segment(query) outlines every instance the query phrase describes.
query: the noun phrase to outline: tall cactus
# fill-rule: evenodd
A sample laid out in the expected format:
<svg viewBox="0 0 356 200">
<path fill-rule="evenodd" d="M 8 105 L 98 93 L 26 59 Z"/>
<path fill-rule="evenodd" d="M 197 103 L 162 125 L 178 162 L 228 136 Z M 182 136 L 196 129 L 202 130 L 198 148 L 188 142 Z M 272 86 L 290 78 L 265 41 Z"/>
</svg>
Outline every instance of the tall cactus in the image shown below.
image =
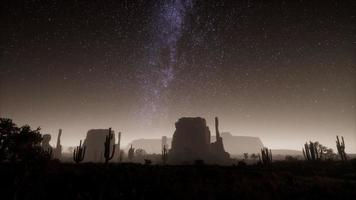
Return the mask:
<svg viewBox="0 0 356 200">
<path fill-rule="evenodd" d="M 118 162 L 121 162 L 122 159 L 121 156 L 122 158 L 121 154 L 121 150 L 119 149 L 121 149 L 120 145 L 121 141 L 121 132 L 119 132 L 118 135 L 118 140 L 117 149 L 118 155 L 117 156 Z"/>
<path fill-rule="evenodd" d="M 304 144 L 303 153 L 305 160 L 311 161 L 320 160 L 322 158 L 323 152 L 321 148 L 317 148 L 319 147 L 319 143 L 317 142 L 311 142 L 310 140 L 309 144 L 307 143 Z"/>
<path fill-rule="evenodd" d="M 106 137 L 104 145 L 104 153 L 105 161 L 106 165 L 113 157 L 115 152 L 115 141 L 114 143 L 112 149 L 113 147 L 112 151 L 109 149 L 111 149 L 111 142 L 113 138 L 113 135 L 111 131 L 111 128 L 109 128 L 109 132 L 107 136 Z M 110 150 L 111 152 L 111 153 L 110 155 Z"/>
<path fill-rule="evenodd" d="M 131 143 L 130 149 L 128 151 L 128 158 L 131 162 L 133 160 L 134 156 L 135 148 L 132 147 L 132 145 Z"/>
<path fill-rule="evenodd" d="M 260 162 L 262 162 L 262 164 L 267 165 L 271 164 L 272 162 L 272 153 L 271 149 L 269 149 L 265 147 L 261 149 L 261 157 L 263 158 L 260 158 Z"/>
<path fill-rule="evenodd" d="M 338 153 L 340 156 L 341 160 L 346 161 L 347 159 L 347 157 L 345 151 L 345 145 L 343 136 L 341 136 L 342 141 L 340 143 L 339 136 L 336 136 L 336 144 Z"/>
<path fill-rule="evenodd" d="M 80 142 L 79 146 L 76 147 L 73 152 L 73 159 L 77 164 L 81 162 L 82 161 L 83 161 L 85 154 L 86 148 L 84 144 L 82 146 L 82 140 L 80 140 Z"/>
<path fill-rule="evenodd" d="M 162 136 L 162 163 L 165 164 L 167 163 L 168 155 L 168 147 L 167 149 L 168 145 L 167 142 L 167 138 L 166 136 Z"/>
<path fill-rule="evenodd" d="M 119 152 L 118 161 L 120 164 L 123 160 L 124 154 L 124 150 L 120 150 Z"/>
</svg>

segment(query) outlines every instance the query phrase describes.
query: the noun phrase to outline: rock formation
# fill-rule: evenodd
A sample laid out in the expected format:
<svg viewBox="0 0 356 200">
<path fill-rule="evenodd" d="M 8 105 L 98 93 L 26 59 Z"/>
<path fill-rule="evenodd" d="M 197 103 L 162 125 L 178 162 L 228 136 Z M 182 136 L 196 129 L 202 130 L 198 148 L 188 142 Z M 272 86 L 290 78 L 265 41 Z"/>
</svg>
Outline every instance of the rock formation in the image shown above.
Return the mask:
<svg viewBox="0 0 356 200">
<path fill-rule="evenodd" d="M 212 143 L 211 144 L 211 153 L 213 154 L 214 158 L 214 160 L 221 161 L 223 161 L 230 158 L 229 154 L 226 152 L 225 151 L 223 143 L 223 140 L 221 136 L 218 128 L 219 124 L 218 118 L 216 116 L 215 118 L 215 123 L 216 137 L 216 141 Z"/>
<path fill-rule="evenodd" d="M 260 149 L 264 147 L 263 143 L 262 142 L 259 137 L 245 136 L 235 136 L 228 132 L 223 132 L 222 131 L 221 136 L 223 138 L 225 150 L 231 154 L 229 155 L 233 155 L 235 156 L 239 155 L 243 155 L 243 153 L 247 153 L 249 154 L 256 153 L 254 154 L 260 153 Z M 215 136 L 212 136 L 212 140 L 216 140 Z"/>
<path fill-rule="evenodd" d="M 211 136 L 210 131 L 206 123 L 205 119 L 199 117 L 195 118 L 180 118 L 175 125 L 176 129 L 173 135 L 171 151 L 169 153 L 169 162 L 175 163 L 179 163 L 186 162 L 190 163 L 196 160 L 203 160 L 210 163 L 219 163 L 223 162 L 229 158 L 229 154 L 224 151 L 223 143 L 222 139 L 219 134 L 218 127 L 218 122 L 217 117 L 215 121 L 216 123 L 216 130 L 217 138 L 216 142 L 212 143 L 210 141 Z"/>
<path fill-rule="evenodd" d="M 131 145 L 132 145 L 135 147 L 144 149 L 147 153 L 154 153 L 158 154 L 161 153 L 162 147 L 162 139 L 160 138 L 150 139 L 146 139 L 140 138 L 142 139 L 136 139 L 131 142 L 127 145 L 124 148 L 126 152 L 129 150 Z M 172 138 L 167 138 L 167 148 L 170 148 Z"/>
<path fill-rule="evenodd" d="M 221 132 L 220 135 L 223 141 L 225 151 L 234 156 L 239 155 L 243 155 L 244 152 L 249 154 L 256 153 L 254 154 L 260 153 L 260 149 L 263 148 L 263 144 L 260 138 L 251 136 L 239 136 L 233 135 L 228 132 Z M 125 151 L 129 150 L 131 144 L 136 147 L 144 149 L 149 153 L 153 153 L 160 154 L 162 149 L 162 139 L 157 138 L 155 139 L 141 139 L 133 140 L 130 144 L 125 147 Z M 167 137 L 167 144 L 169 149 L 172 142 L 172 138 Z M 211 136 L 210 141 L 216 141 L 216 136 Z"/>
<path fill-rule="evenodd" d="M 109 129 L 92 129 L 87 132 L 87 135 L 84 143 L 86 147 L 86 151 L 85 155 L 84 162 L 104 162 L 104 144 L 109 131 Z M 113 130 L 111 132 L 113 135 L 110 146 L 114 145 L 115 141 L 115 134 Z"/>
<path fill-rule="evenodd" d="M 206 125 L 205 119 L 199 117 L 195 118 L 180 118 L 175 124 L 176 129 L 173 135 L 171 151 L 169 152 L 170 160 L 175 162 L 192 161 L 199 159 L 206 160 L 208 159 L 210 152 L 210 133 L 209 129 Z"/>
<path fill-rule="evenodd" d="M 56 146 L 54 150 L 54 158 L 57 159 L 61 159 L 62 153 L 62 147 L 60 138 L 61 138 L 62 133 L 62 129 L 59 129 L 58 135 L 57 138 L 57 142 Z"/>
</svg>

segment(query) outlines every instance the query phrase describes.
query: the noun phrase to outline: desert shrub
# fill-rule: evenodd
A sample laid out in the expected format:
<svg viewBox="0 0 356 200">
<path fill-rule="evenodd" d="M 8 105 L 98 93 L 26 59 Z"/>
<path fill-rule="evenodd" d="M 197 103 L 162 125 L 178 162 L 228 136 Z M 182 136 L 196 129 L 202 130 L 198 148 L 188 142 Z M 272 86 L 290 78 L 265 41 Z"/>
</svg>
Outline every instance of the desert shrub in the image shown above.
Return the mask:
<svg viewBox="0 0 356 200">
<path fill-rule="evenodd" d="M 294 156 L 287 155 L 285 158 L 286 161 L 297 161 L 298 160 L 297 157 L 292 157 Z"/>
</svg>

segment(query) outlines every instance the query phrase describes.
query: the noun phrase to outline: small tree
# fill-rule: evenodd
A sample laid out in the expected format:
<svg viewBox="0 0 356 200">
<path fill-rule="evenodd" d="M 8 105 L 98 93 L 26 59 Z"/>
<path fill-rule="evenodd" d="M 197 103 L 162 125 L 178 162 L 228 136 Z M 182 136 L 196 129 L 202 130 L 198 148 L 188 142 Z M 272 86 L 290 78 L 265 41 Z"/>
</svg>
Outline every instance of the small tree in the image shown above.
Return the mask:
<svg viewBox="0 0 356 200">
<path fill-rule="evenodd" d="M 247 160 L 249 156 L 248 153 L 244 153 L 243 156 L 244 156 L 244 160 Z"/>
<path fill-rule="evenodd" d="M 19 128 L 14 124 L 12 120 L 7 118 L 0 118 L 0 162 L 8 159 L 11 153 L 9 148 L 11 143 L 11 140 L 12 136 L 19 133 Z"/>
<path fill-rule="evenodd" d="M 8 146 L 10 154 L 10 160 L 15 161 L 32 161 L 36 159 L 40 159 L 43 155 L 43 150 L 40 145 L 42 140 L 42 136 L 40 133 L 40 128 L 33 130 L 27 125 L 23 126 L 18 130 L 20 130 L 18 134 L 14 134 L 9 138 L 10 140 L 9 146 Z"/>
<path fill-rule="evenodd" d="M 297 157 L 292 156 L 290 155 L 286 155 L 285 158 L 286 161 L 297 161 L 298 160 Z"/>
<path fill-rule="evenodd" d="M 326 160 L 333 160 L 335 156 L 335 154 L 332 148 L 327 148 L 327 149 L 324 156 Z"/>
<path fill-rule="evenodd" d="M 40 132 L 41 128 L 33 129 L 27 125 L 25 125 L 19 128 L 11 119 L 4 118 L 0 118 L 0 161 L 8 160 L 13 161 L 18 161 L 31 162 L 35 161 L 48 160 L 52 152 L 48 150 L 47 152 L 41 147 L 41 143 L 43 138 Z"/>
<path fill-rule="evenodd" d="M 259 157 L 254 153 L 252 153 L 250 157 L 252 159 L 254 160 L 252 161 L 257 161 L 255 160 Z"/>
<path fill-rule="evenodd" d="M 147 154 L 145 150 L 141 148 L 139 148 L 135 150 L 135 156 L 141 158 L 145 157 L 146 153 Z"/>
</svg>

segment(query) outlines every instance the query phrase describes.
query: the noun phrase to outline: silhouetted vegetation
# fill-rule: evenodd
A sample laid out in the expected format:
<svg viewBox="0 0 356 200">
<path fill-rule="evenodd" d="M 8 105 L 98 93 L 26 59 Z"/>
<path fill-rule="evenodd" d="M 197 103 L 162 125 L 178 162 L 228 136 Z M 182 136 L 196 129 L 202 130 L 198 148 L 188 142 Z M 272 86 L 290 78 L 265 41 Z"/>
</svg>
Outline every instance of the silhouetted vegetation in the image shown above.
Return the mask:
<svg viewBox="0 0 356 200">
<path fill-rule="evenodd" d="M 286 155 L 285 158 L 286 161 L 298 161 L 298 158 L 297 157 L 289 156 L 291 155 Z"/>
<path fill-rule="evenodd" d="M 323 153 L 318 142 L 311 142 L 310 140 L 309 144 L 307 143 L 305 143 L 303 150 L 303 154 L 306 160 L 311 161 L 320 160 L 322 156 L 322 152 Z"/>
<path fill-rule="evenodd" d="M 343 135 L 342 138 L 341 136 L 342 140 L 340 143 L 339 138 L 340 137 L 336 136 L 337 140 L 336 141 L 336 145 L 338 153 L 342 161 L 343 160 L 347 160 L 347 156 L 345 152 L 345 146 L 344 139 Z"/>
<path fill-rule="evenodd" d="M 4 118 L 0 118 L 0 162 L 18 162 L 33 163 L 50 160 L 52 153 L 52 149 L 43 149 L 41 145 L 43 138 L 40 132 L 40 128 L 34 129 L 27 125 L 19 127 L 10 119 Z"/>
<path fill-rule="evenodd" d="M 121 132 L 118 133 L 118 137 L 117 152 L 118 152 L 117 155 L 117 160 L 118 162 L 122 162 L 123 155 L 123 151 L 119 148 L 121 148 Z"/>
<path fill-rule="evenodd" d="M 113 138 L 113 133 L 111 132 L 111 128 L 109 128 L 109 130 L 108 134 L 105 139 L 104 147 L 104 151 L 105 163 L 107 163 L 114 157 L 115 149 L 116 145 L 114 143 L 112 146 L 112 151 L 111 148 L 111 142 Z M 110 153 L 111 151 L 111 155 Z"/>
<path fill-rule="evenodd" d="M 162 163 L 165 164 L 167 163 L 168 155 L 168 149 L 165 144 L 164 146 L 163 144 L 162 153 Z"/>
<path fill-rule="evenodd" d="M 81 163 L 79 162 L 83 161 L 85 155 L 86 147 L 84 144 L 82 146 L 82 140 L 80 140 L 80 142 L 79 146 L 76 147 L 73 152 L 73 159 L 75 163 Z"/>
<path fill-rule="evenodd" d="M 305 143 L 304 146 L 303 150 L 302 148 L 303 155 L 305 160 L 309 161 L 324 160 L 334 160 L 335 156 L 336 156 L 333 151 L 334 150 L 325 146 L 324 146 L 318 142 L 312 142 L 310 141 L 309 143 Z M 343 150 L 342 147 L 340 147 L 341 149 L 339 150 L 344 152 L 344 148 Z M 341 154 L 344 155 L 346 160 L 346 154 Z M 341 159 L 343 160 L 342 156 Z M 343 141 L 342 144 L 344 144 Z"/>
<path fill-rule="evenodd" d="M 129 150 L 128 151 L 128 158 L 131 162 L 133 160 L 135 152 L 135 148 L 131 147 L 133 146 L 131 145 Z"/>
<path fill-rule="evenodd" d="M 272 151 L 269 149 L 265 147 L 266 148 L 262 148 L 261 151 L 261 156 L 259 160 L 260 160 L 260 164 L 261 163 L 264 165 L 270 165 L 272 162 Z"/>
<path fill-rule="evenodd" d="M 346 160 L 344 137 L 340 142 L 338 136 L 336 143 L 341 161 L 329 159 L 333 157 L 333 151 L 317 142 L 306 143 L 303 150 L 306 159 L 314 162 L 306 162 L 291 156 L 286 156 L 284 161 L 273 160 L 271 149 L 265 148 L 261 149 L 261 155 L 251 154 L 251 159 L 255 160 L 259 156 L 259 162 L 248 163 L 248 153 L 243 154 L 244 160 L 230 160 L 230 164 L 224 166 L 207 164 L 204 159 L 197 159 L 189 165 L 170 165 L 166 162 L 169 152 L 165 142 L 162 142 L 162 154 L 148 155 L 144 149 L 131 147 L 128 152 L 128 162 L 135 162 L 139 160 L 144 164 L 122 163 L 124 153 L 120 148 L 120 141 L 121 133 L 119 133 L 118 154 L 118 163 L 108 163 L 114 157 L 115 145 L 111 128 L 105 140 L 104 149 L 105 164 L 99 163 L 80 163 L 84 160 L 86 149 L 86 142 L 79 141 L 79 145 L 73 151 L 73 159 L 76 164 L 51 161 L 53 148 L 49 145 L 50 135 L 46 134 L 42 136 L 39 128 L 33 130 L 28 126 L 17 127 L 10 119 L 0 119 L 0 155 L 1 199 L 160 199 L 300 199 L 326 198 L 343 199 L 353 198 L 356 193 L 356 159 Z M 61 149 L 60 140 L 60 130 L 55 149 Z M 39 165 L 42 161 L 46 161 L 46 165 Z M 28 167 L 29 162 L 34 167 Z M 61 192 L 57 192 L 60 187 Z"/>
</svg>

